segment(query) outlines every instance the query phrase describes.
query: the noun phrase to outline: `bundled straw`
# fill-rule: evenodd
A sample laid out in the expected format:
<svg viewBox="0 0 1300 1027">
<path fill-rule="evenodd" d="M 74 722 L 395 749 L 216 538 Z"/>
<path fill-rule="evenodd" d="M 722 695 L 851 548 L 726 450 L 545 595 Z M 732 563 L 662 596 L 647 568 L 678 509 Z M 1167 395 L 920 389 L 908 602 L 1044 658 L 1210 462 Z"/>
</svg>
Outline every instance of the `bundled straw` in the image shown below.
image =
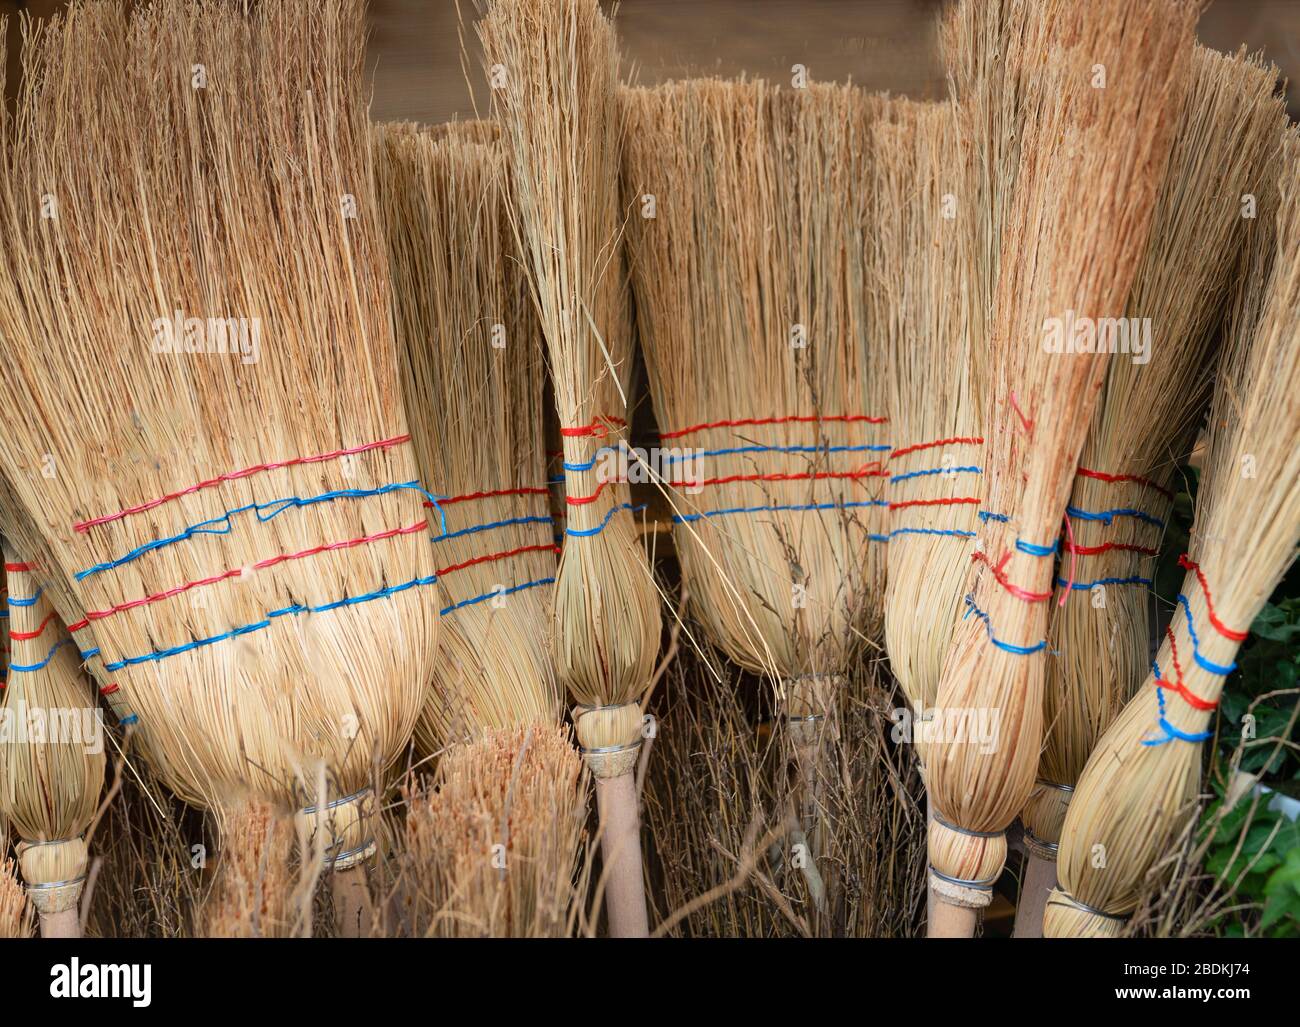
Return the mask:
<svg viewBox="0 0 1300 1027">
<path fill-rule="evenodd" d="M 265 802 L 252 800 L 237 806 L 228 814 L 226 844 L 217 872 L 217 880 L 204 908 L 204 934 L 209 937 L 232 938 L 277 937 L 289 935 L 292 926 L 296 882 L 292 873 L 291 861 L 294 842 L 293 822 Z"/>
<path fill-rule="evenodd" d="M 1150 869 L 1168 850 L 1192 814 L 1200 777 L 1202 742 L 1214 736 L 1210 722 L 1234 658 L 1252 620 L 1295 558 L 1300 532 L 1300 336 L 1300 133 L 1292 126 L 1284 136 L 1275 234 L 1270 224 L 1246 221 L 1236 230 L 1249 233 L 1251 258 L 1244 263 L 1228 326 L 1229 351 L 1221 368 L 1212 409 L 1189 553 L 1179 559 L 1187 572 L 1171 623 L 1147 681 L 1104 734 L 1085 767 L 1065 821 L 1059 857 L 1060 888 L 1049 899 L 1043 930 L 1049 936 L 1114 936 L 1121 931 Z M 1260 220 L 1269 219 L 1272 189 L 1261 191 Z"/>
<path fill-rule="evenodd" d="M 864 304 L 867 144 L 872 105 L 856 88 L 824 85 L 784 93 L 760 82 L 698 80 L 624 92 L 629 121 L 624 177 L 629 204 L 641 210 L 630 226 L 630 241 L 641 336 L 664 447 L 659 452 L 672 492 L 677 549 L 695 615 L 731 660 L 776 682 L 804 779 L 805 825 L 814 826 L 821 750 L 833 725 L 849 657 L 862 635 L 878 633 L 883 581 L 883 483 L 880 403 L 884 383 L 867 329 Z"/>
<path fill-rule="evenodd" d="M 479 25 L 510 173 L 510 196 L 529 280 L 545 337 L 564 448 L 567 515 L 564 547 L 556 577 L 552 637 L 557 674 L 579 704 L 574 714 L 576 732 L 597 781 L 611 932 L 619 936 L 647 934 L 635 783 L 632 774 L 641 740 L 641 701 L 651 682 L 660 629 L 658 594 L 635 527 L 626 487 L 608 465 L 625 440 L 632 346 L 628 296 L 623 266 L 618 181 L 622 127 L 616 91 L 618 56 L 613 30 L 594 0 L 495 0 Z"/>
<path fill-rule="evenodd" d="M 930 723 L 942 667 L 957 622 L 966 610 L 961 600 L 978 526 L 979 497 L 983 495 L 983 427 L 990 369 L 991 325 L 1002 238 L 1019 168 L 1021 105 L 1028 65 L 1024 52 L 1030 6 L 1022 0 L 969 0 L 949 7 L 942 16 L 940 38 L 956 101 L 952 106 L 893 100 L 873 130 L 877 231 L 874 257 L 881 329 L 889 345 L 889 415 L 894 449 L 890 456 L 889 580 L 886 603 L 886 646 L 894 672 L 922 724 Z M 923 748 L 926 728 L 913 735 Z"/>
<path fill-rule="evenodd" d="M 28 902 L 26 891 L 18 879 L 15 863 L 12 859 L 6 858 L 0 861 L 0 939 L 26 938 L 31 936 L 32 930 L 33 911 Z"/>
<path fill-rule="evenodd" d="M 1071 791 L 1095 743 L 1144 678 L 1149 659 L 1151 577 L 1163 528 L 1171 508 L 1174 468 L 1190 446 L 1215 363 L 1217 328 L 1232 266 L 1245 239 L 1242 196 L 1259 194 L 1266 158 L 1273 154 L 1286 115 L 1282 99 L 1275 94 L 1278 69 L 1241 53 L 1230 57 L 1197 45 L 1193 56 L 1191 85 L 1153 220 L 1151 238 L 1115 340 L 1124 347 L 1113 359 L 1075 479 L 1068 511 L 1072 529 L 1064 544 L 1056 585 L 1061 609 L 1051 624 L 1044 703 L 1047 732 L 1037 785 L 1022 815 L 1033 859 L 1053 861 Z M 1049 889 L 1054 871 L 1042 868 Z"/>
<path fill-rule="evenodd" d="M 1186 84 L 1195 11 L 1180 0 L 1106 0 L 1086 6 L 1047 4 L 1036 10 L 1025 51 L 1036 55 L 1013 212 L 1005 231 L 995 308 L 992 405 L 986 419 L 986 497 L 964 617 L 945 662 L 936 703 L 941 710 L 994 712 L 999 736 L 991 745 L 953 731 L 929 740 L 926 774 L 935 809 L 930 835 L 931 883 L 947 905 L 936 909 L 931 934 L 969 934 L 974 927 L 973 909 L 985 904 L 1006 856 L 1004 829 L 1021 809 L 1032 787 L 1041 744 L 1043 663 L 1053 555 L 1068 491 L 1107 362 L 1107 354 L 1049 352 L 1047 330 L 1054 319 L 1093 319 L 1121 312 L 1147 237 L 1155 193 L 1168 156 L 1173 124 Z"/>
<path fill-rule="evenodd" d="M 881 309 L 880 330 L 889 345 L 889 422 L 895 447 L 890 456 L 889 572 L 885 613 L 885 641 L 894 673 L 922 723 L 935 700 L 942 662 L 962 608 L 960 599 L 978 526 L 982 410 L 987 348 L 972 322 L 978 307 L 972 294 L 975 212 L 962 185 L 965 168 L 954 106 L 895 100 L 873 128 L 877 232 L 874 258 Z M 914 726 L 914 741 L 924 746 L 924 730 Z"/>
<path fill-rule="evenodd" d="M 105 771 L 105 732 L 70 638 L 28 566 L 7 546 L 4 553 L 10 612 L 8 632 L 12 648 L 3 700 L 11 731 L 0 753 L 0 806 L 21 839 L 18 848 L 19 862 L 44 937 L 80 937 L 81 929 L 78 905 L 89 859 L 84 835 L 97 809 Z"/>
<path fill-rule="evenodd" d="M 406 745 L 432 671 L 437 617 L 433 566 L 414 458 L 401 414 L 383 254 L 375 216 L 361 79 L 363 16 L 357 0 L 268 1 L 251 9 L 168 0 L 127 13 L 117 3 L 87 2 L 29 35 L 17 120 L 8 125 L 0 204 L 10 266 L 0 286 L 1 399 L 23 415 L 0 440 L 0 469 L 89 618 L 94 646 L 138 721 L 150 758 L 178 795 L 219 813 L 246 792 L 304 811 L 337 869 L 353 865 L 370 853 L 368 784 Z"/>
<path fill-rule="evenodd" d="M 574 935 L 580 910 L 580 865 L 576 858 L 585 832 L 586 787 L 583 768 L 566 728 L 557 725 L 498 731 L 486 738 L 454 747 L 441 759 L 434 784 L 415 787 L 408 795 L 405 834 L 405 868 L 411 877 L 412 927 L 418 935 L 444 937 L 564 937 Z"/>
<path fill-rule="evenodd" d="M 382 125 L 376 131 L 377 184 L 389 242 L 398 342 L 403 358 L 407 410 L 424 482 L 437 491 L 449 531 L 434 543 L 444 604 L 440 656 L 429 701 L 416 729 L 421 748 L 429 753 L 479 730 L 558 721 L 559 698 L 545 641 L 545 625 L 555 571 L 554 524 L 548 515 L 541 413 L 542 361 L 537 322 L 513 253 L 504 194 L 504 166 L 492 123 L 472 122 L 424 132 L 411 125 Z"/>
</svg>

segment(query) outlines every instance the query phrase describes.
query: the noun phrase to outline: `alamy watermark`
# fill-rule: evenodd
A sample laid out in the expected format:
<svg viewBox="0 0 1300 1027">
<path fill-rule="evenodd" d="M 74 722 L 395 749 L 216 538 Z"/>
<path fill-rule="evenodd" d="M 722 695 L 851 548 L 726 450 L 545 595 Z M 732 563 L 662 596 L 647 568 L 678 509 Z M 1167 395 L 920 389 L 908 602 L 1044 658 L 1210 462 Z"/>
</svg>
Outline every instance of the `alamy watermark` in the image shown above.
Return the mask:
<svg viewBox="0 0 1300 1027">
<path fill-rule="evenodd" d="M 151 351 L 156 354 L 191 354 L 235 356 L 244 364 L 257 363 L 260 357 L 261 318 L 185 317 L 183 311 L 177 309 L 168 317 L 158 317 L 152 323 Z"/>
<path fill-rule="evenodd" d="M 22 698 L 0 709 L 0 744 L 13 745 L 40 744 L 62 744 L 83 746 L 88 754 L 95 755 L 104 750 L 104 734 L 102 712 L 99 708 L 29 706 Z"/>
<path fill-rule="evenodd" d="M 1103 353 L 1131 355 L 1134 364 L 1144 365 L 1151 359 L 1152 327 L 1150 318 L 1124 317 L 1093 318 L 1076 316 L 1074 310 L 1066 310 L 1063 317 L 1047 317 L 1042 324 L 1044 352 L 1058 354 L 1082 354 Z"/>
<path fill-rule="evenodd" d="M 920 708 L 915 712 L 906 706 L 891 711 L 891 739 L 898 744 L 966 744 L 978 746 L 981 754 L 990 754 L 997 751 L 1000 732 L 1001 708 Z"/>
<path fill-rule="evenodd" d="M 685 447 L 673 448 L 619 446 L 601 450 L 596 459 L 596 470 L 599 481 L 638 484 L 660 480 L 682 488 L 688 494 L 697 494 L 703 490 L 703 450 Z"/>
</svg>

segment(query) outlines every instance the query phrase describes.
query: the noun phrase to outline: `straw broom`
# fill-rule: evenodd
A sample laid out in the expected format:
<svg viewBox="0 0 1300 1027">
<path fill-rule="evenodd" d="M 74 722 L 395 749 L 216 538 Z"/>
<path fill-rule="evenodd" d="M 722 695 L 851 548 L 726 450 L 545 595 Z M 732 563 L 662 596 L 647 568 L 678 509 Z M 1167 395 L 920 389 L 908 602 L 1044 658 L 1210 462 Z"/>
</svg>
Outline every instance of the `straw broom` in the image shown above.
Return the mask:
<svg viewBox="0 0 1300 1027">
<path fill-rule="evenodd" d="M 991 326 L 1001 244 L 1019 166 L 1021 103 L 1028 68 L 1024 37 L 1031 27 L 1030 6 L 1022 0 L 967 1 L 947 8 L 940 22 L 940 38 L 954 100 L 949 104 L 925 104 L 895 99 L 875 126 L 877 235 L 874 260 L 882 309 L 882 325 L 890 345 L 890 424 L 896 447 L 890 456 L 890 569 L 886 611 L 886 645 L 896 677 L 921 719 L 934 707 L 942 664 L 963 605 L 961 599 L 977 530 Z"/>
<path fill-rule="evenodd" d="M 423 130 L 406 124 L 376 126 L 376 162 L 379 197 L 386 221 L 408 413 L 424 480 L 446 497 L 449 537 L 435 540 L 444 600 L 439 666 L 415 735 L 420 749 L 442 755 L 433 786 L 413 786 L 407 795 L 407 865 L 416 880 L 418 933 L 560 937 L 572 932 L 573 883 L 585 818 L 586 784 L 579 758 L 560 723 L 560 700 L 545 636 L 555 568 L 554 520 L 549 516 L 541 406 L 543 381 L 540 331 L 513 249 L 505 197 L 504 165 L 495 123 L 470 122 Z"/>
<path fill-rule="evenodd" d="M 1185 90 L 1195 12 L 1184 3 L 1109 0 L 1084 7 L 1048 4 L 1037 10 L 1025 50 L 1042 55 L 1029 95 L 1015 205 L 1004 237 L 994 321 L 993 404 L 986 419 L 986 501 L 967 597 L 968 614 L 956 633 L 941 676 L 937 707 L 968 719 L 990 710 L 999 735 L 990 743 L 946 727 L 928 748 L 928 783 L 935 812 L 929 835 L 931 883 L 939 898 L 929 930 L 932 935 L 969 935 L 974 929 L 974 910 L 987 903 L 1007 850 L 1003 831 L 1021 809 L 1032 787 L 1041 744 L 1043 664 L 1054 545 L 1077 460 L 1109 355 L 1049 352 L 1051 318 L 1095 318 L 1121 311 L 1148 233 L 1155 192 L 1168 156 L 1173 118 Z M 1126 57 L 1135 49 L 1144 55 L 1141 67 Z M 1095 87 L 1099 67 L 1106 74 L 1105 88 Z"/>
<path fill-rule="evenodd" d="M 424 482 L 436 490 L 447 513 L 448 538 L 434 540 L 445 613 L 433 690 L 417 727 L 417 740 L 425 753 L 484 731 L 559 720 L 560 702 L 544 634 L 557 549 L 547 508 L 541 410 L 542 369 L 538 328 L 513 256 L 504 197 L 504 166 L 499 145 L 488 134 L 492 123 L 473 122 L 424 132 L 411 125 L 379 125 L 376 130 L 376 170 L 381 208 L 384 212 L 394 286 L 395 319 L 405 381 L 406 406 Z"/>
<path fill-rule="evenodd" d="M 479 26 L 510 173 L 510 193 L 517 236 L 544 333 L 564 447 L 567 514 L 564 547 L 556 577 L 551 639 L 558 676 L 578 703 L 573 715 L 577 734 L 596 780 L 611 934 L 637 936 L 648 933 L 640 855 L 638 799 L 633 771 L 641 740 L 641 702 L 651 679 L 661 627 L 656 587 L 637 535 L 626 491 L 608 457 L 623 442 L 628 418 L 627 387 L 632 361 L 631 323 L 622 254 L 618 176 L 622 130 L 616 90 L 618 57 L 613 30 L 594 0 L 525 0 L 490 3 Z"/>
<path fill-rule="evenodd" d="M 1144 350 L 1114 357 L 1075 478 L 1069 508 L 1072 533 L 1065 541 L 1057 585 L 1059 613 L 1051 624 L 1044 696 L 1045 744 L 1035 788 L 1022 815 L 1030 855 L 1018 915 L 1017 936 L 1038 936 L 1046 894 L 1054 886 L 1056 846 L 1073 787 L 1098 739 L 1144 678 L 1149 658 L 1150 612 L 1148 590 L 1164 524 L 1171 507 L 1173 476 L 1208 394 L 1209 374 L 1217 357 L 1214 324 L 1225 299 L 1229 275 L 1242 241 L 1241 196 L 1259 193 L 1260 176 L 1286 119 L 1282 100 L 1274 94 L 1278 70 L 1242 53 L 1230 57 L 1197 45 L 1194 53 L 1191 85 L 1155 213 L 1151 235 L 1126 311 L 1130 334 L 1117 341 L 1142 344 L 1141 323 L 1148 328 Z"/>
<path fill-rule="evenodd" d="M 915 745 L 923 770 L 925 740 L 944 658 L 962 609 L 961 595 L 978 526 L 980 460 L 987 352 L 977 319 L 984 309 L 976 300 L 975 229 L 982 219 L 968 184 L 972 146 L 958 137 L 959 117 L 969 117 L 968 108 L 896 99 L 873 126 L 875 250 L 872 256 L 877 299 L 877 329 L 888 344 L 889 419 L 894 448 L 890 455 L 889 569 L 885 611 L 885 643 L 893 673 L 911 707 L 903 737 Z"/>
<path fill-rule="evenodd" d="M 89 860 L 84 836 L 97 807 L 105 772 L 104 734 L 69 636 L 31 570 L 7 545 L 4 554 L 10 613 L 11 659 L 4 692 L 4 710 L 15 736 L 7 739 L 0 760 L 0 806 L 20 837 L 19 862 L 31 902 L 39 914 L 42 937 L 80 938 L 79 902 Z"/>
<path fill-rule="evenodd" d="M 5 857 L 0 863 L 0 939 L 24 938 L 32 936 L 32 908 L 28 902 L 26 892 L 19 880 L 14 860 Z"/>
<path fill-rule="evenodd" d="M 629 235 L 641 337 L 671 484 L 676 546 L 694 613 L 712 639 L 736 664 L 775 680 L 802 777 L 805 827 L 816 827 L 818 783 L 850 654 L 861 635 L 878 634 L 884 559 L 880 547 L 884 511 L 880 404 L 884 376 L 867 374 L 880 361 L 867 335 L 866 312 L 856 305 L 865 275 L 865 166 L 871 103 L 851 87 L 818 85 L 784 94 L 760 82 L 697 80 L 623 92 L 629 120 L 624 177 L 628 205 L 639 209 L 653 196 L 654 218 L 633 216 Z"/>
<path fill-rule="evenodd" d="M 150 758 L 177 795 L 218 815 L 247 792 L 299 812 L 315 833 L 314 847 L 339 871 L 358 864 L 371 853 L 369 783 L 391 763 L 410 735 L 433 663 L 437 610 L 421 493 L 400 407 L 361 93 L 363 12 L 352 0 L 262 3 L 245 16 L 232 7 L 162 3 L 127 14 L 115 4 L 88 3 L 32 32 L 0 200 L 13 253 L 15 295 L 3 296 L 4 399 L 27 415 L 0 443 L 0 469 L 46 540 L 92 624 L 96 644 L 139 722 Z M 168 352 L 166 328 L 174 313 L 201 319 L 245 317 L 261 331 L 255 361 L 250 327 L 234 352 Z M 181 339 L 215 350 L 214 338 L 184 328 Z"/>
<path fill-rule="evenodd" d="M 1194 812 L 1202 764 L 1202 742 L 1213 736 L 1212 719 L 1228 671 L 1253 619 L 1294 560 L 1300 536 L 1300 242 L 1300 133 L 1292 126 L 1284 135 L 1279 188 L 1272 196 L 1260 195 L 1259 218 L 1237 228 L 1249 234 L 1251 258 L 1242 265 L 1239 289 L 1227 327 L 1228 344 L 1213 403 L 1189 552 L 1179 560 L 1187 571 L 1174 615 L 1148 679 L 1101 738 L 1085 768 L 1065 819 L 1058 864 L 1061 885 L 1048 900 L 1043 933 L 1050 937 L 1114 936 L 1120 933 L 1155 862 L 1167 853 Z M 1276 232 L 1267 222 L 1276 201 Z"/>
</svg>

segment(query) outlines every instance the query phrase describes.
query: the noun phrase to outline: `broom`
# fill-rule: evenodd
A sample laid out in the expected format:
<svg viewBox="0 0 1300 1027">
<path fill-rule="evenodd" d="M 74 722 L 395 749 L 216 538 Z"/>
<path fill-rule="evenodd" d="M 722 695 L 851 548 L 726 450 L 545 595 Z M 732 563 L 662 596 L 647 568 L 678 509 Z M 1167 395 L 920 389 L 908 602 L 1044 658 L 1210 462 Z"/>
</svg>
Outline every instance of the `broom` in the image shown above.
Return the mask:
<svg viewBox="0 0 1300 1027">
<path fill-rule="evenodd" d="M 138 720 L 150 759 L 178 795 L 217 814 L 250 792 L 311 822 L 316 848 L 339 871 L 369 856 L 370 787 L 407 743 L 432 668 L 436 625 L 434 577 L 414 459 L 401 414 L 361 92 L 363 18 L 354 0 L 272 1 L 245 13 L 228 6 L 165 2 L 128 13 L 111 3 L 87 3 L 29 33 L 18 116 L 10 126 L 0 205 L 15 273 L 0 306 L 6 402 L 26 414 L 0 441 L 0 470 L 45 539 L 93 629 L 96 647 Z"/>
<path fill-rule="evenodd" d="M 961 595 L 978 526 L 982 409 L 987 361 L 973 291 L 976 284 L 974 234 L 979 212 L 967 187 L 969 144 L 958 138 L 960 112 L 954 105 L 895 99 L 871 128 L 874 168 L 876 325 L 888 347 L 889 421 L 896 446 L 890 455 L 889 568 L 885 610 L 885 644 L 892 670 L 912 710 L 895 712 L 895 735 L 915 745 L 923 774 L 925 737 L 932 715 L 943 660 L 961 611 Z"/>
<path fill-rule="evenodd" d="M 1187 571 L 1173 618 L 1147 680 L 1102 737 L 1085 766 L 1064 822 L 1058 864 L 1061 885 L 1048 900 L 1043 930 L 1048 937 L 1118 936 L 1155 862 L 1167 853 L 1193 814 L 1200 779 L 1203 741 L 1215 736 L 1210 724 L 1226 677 L 1251 622 L 1295 558 L 1300 532 L 1300 247 L 1300 133 L 1292 126 L 1284 134 L 1279 187 L 1260 194 L 1260 223 L 1245 222 L 1249 250 L 1227 326 L 1227 346 L 1212 407 L 1189 553 L 1179 559 Z M 1267 222 L 1276 202 L 1276 230 Z"/>
<path fill-rule="evenodd" d="M 880 550 L 884 509 L 879 416 L 883 375 L 876 375 L 860 298 L 864 294 L 866 170 L 870 102 L 852 87 L 818 85 L 784 94 L 761 82 L 698 80 L 624 91 L 628 128 L 624 177 L 628 205 L 641 212 L 654 203 L 654 217 L 632 216 L 629 233 L 640 333 L 661 434 L 660 461 L 672 490 L 674 536 L 693 612 L 713 642 L 740 666 L 776 681 L 802 780 L 804 827 L 816 828 L 818 779 L 851 655 L 860 638 L 878 632 L 884 554 Z"/>
<path fill-rule="evenodd" d="M 638 799 L 633 771 L 641 739 L 641 701 L 650 684 L 661 625 L 656 587 L 637 535 L 625 487 L 607 465 L 622 445 L 628 423 L 627 387 L 632 361 L 631 328 L 622 253 L 618 182 L 622 128 L 616 90 L 618 57 L 613 30 L 594 0 L 524 0 L 490 3 L 479 26 L 508 164 L 514 225 L 545 338 L 563 440 L 567 515 L 563 552 L 556 575 L 551 641 L 558 676 L 579 704 L 574 711 L 575 730 L 596 781 L 611 934 L 638 937 L 648 932 L 640 854 Z"/>
<path fill-rule="evenodd" d="M 1016 203 L 1004 235 L 994 322 L 993 404 L 986 418 L 986 498 L 964 615 L 944 664 L 936 706 L 965 721 L 990 710 L 998 733 L 991 744 L 946 722 L 927 747 L 927 780 L 935 812 L 929 835 L 931 883 L 939 900 L 928 930 L 935 936 L 972 934 L 976 909 L 987 903 L 1007 850 L 1003 831 L 1023 806 L 1033 785 L 1043 729 L 1041 699 L 1051 557 L 1077 459 L 1109 354 L 1052 352 L 1051 318 L 1094 319 L 1121 309 L 1146 238 L 1155 191 L 1170 149 L 1172 117 L 1185 90 L 1195 12 L 1178 1 L 1108 0 L 1083 7 L 1047 3 L 1035 10 L 1025 51 L 1041 55 L 1027 100 Z M 1141 69 L 1123 56 L 1134 47 L 1145 55 Z M 1104 89 L 1096 85 L 1099 66 L 1107 76 Z"/>
<path fill-rule="evenodd" d="M 424 481 L 438 490 L 448 523 L 447 537 L 435 540 L 444 607 L 440 659 L 416 736 L 422 750 L 431 754 L 450 742 L 491 730 L 559 720 L 559 697 L 543 633 L 557 553 L 547 509 L 541 411 L 542 368 L 538 328 L 512 255 L 504 193 L 504 163 L 490 123 L 472 122 L 423 132 L 408 124 L 376 127 L 376 181 L 387 228 L 399 350 L 402 356 L 407 411 Z"/>
<path fill-rule="evenodd" d="M 1051 623 L 1044 695 L 1045 743 L 1034 791 L 1022 814 L 1029 857 L 1018 915 L 1017 936 L 1039 935 L 1044 901 L 1055 882 L 1055 852 L 1072 790 L 1095 743 L 1144 678 L 1149 655 L 1150 611 L 1147 592 L 1163 526 L 1172 505 L 1170 489 L 1176 464 L 1191 445 L 1189 434 L 1207 397 L 1210 369 L 1216 358 L 1214 324 L 1224 301 L 1230 272 L 1242 241 L 1241 196 L 1259 193 L 1260 174 L 1286 120 L 1282 100 L 1274 94 L 1277 70 L 1241 53 L 1230 57 L 1197 45 L 1193 55 L 1191 84 L 1153 219 L 1151 242 L 1139 268 L 1119 337 L 1131 350 L 1113 359 L 1073 485 L 1068 514 L 1071 524 L 1057 580 L 1059 613 Z"/>
<path fill-rule="evenodd" d="M 69 637 L 29 567 L 7 545 L 4 550 L 5 572 L 9 594 L 11 655 L 4 692 L 4 711 L 14 734 L 7 740 L 0 764 L 0 806 L 20 837 L 19 864 L 44 937 L 76 938 L 82 934 L 78 908 L 89 855 L 84 837 L 97 808 L 105 771 L 104 735 Z"/>
<path fill-rule="evenodd" d="M 568 914 L 584 819 L 586 783 L 578 756 L 559 725 L 560 701 L 544 633 L 556 569 L 543 446 L 541 338 L 509 234 L 503 159 L 493 122 L 469 122 L 423 131 L 409 125 L 380 125 L 376 131 L 377 185 L 386 221 L 408 414 L 424 479 L 442 493 L 450 531 L 435 543 L 444 600 L 439 666 L 416 732 L 417 745 L 429 754 L 445 750 L 433 787 L 415 784 L 407 791 L 407 863 L 417 886 L 416 932 L 505 936 L 565 936 L 576 926 Z"/>
</svg>

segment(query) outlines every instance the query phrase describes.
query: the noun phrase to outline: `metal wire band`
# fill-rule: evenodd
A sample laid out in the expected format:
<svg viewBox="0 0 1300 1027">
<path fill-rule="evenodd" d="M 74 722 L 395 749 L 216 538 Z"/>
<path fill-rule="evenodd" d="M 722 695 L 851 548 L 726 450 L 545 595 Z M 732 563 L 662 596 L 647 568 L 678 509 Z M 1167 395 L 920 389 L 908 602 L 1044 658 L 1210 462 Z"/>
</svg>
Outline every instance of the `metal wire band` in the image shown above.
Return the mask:
<svg viewBox="0 0 1300 1027">
<path fill-rule="evenodd" d="M 643 740 L 639 737 L 633 742 L 612 746 L 592 748 L 578 747 L 579 754 L 585 755 L 604 755 L 633 750 L 641 746 Z"/>
<path fill-rule="evenodd" d="M 610 705 L 595 705 L 575 704 L 573 710 L 583 711 L 583 714 L 603 711 L 608 710 L 616 710 L 631 706 L 637 706 L 639 709 L 639 704 L 635 701 L 628 701 L 628 702 Z"/>
<path fill-rule="evenodd" d="M 73 885 L 85 883 L 86 875 L 84 874 L 77 878 L 64 881 L 31 885 L 27 886 L 29 891 L 39 891 L 52 890 Z"/>
<path fill-rule="evenodd" d="M 375 844 L 373 837 L 357 847 L 343 852 L 336 855 L 326 855 L 324 860 L 332 866 L 341 860 L 344 860 L 364 852 Z"/>
<path fill-rule="evenodd" d="M 1080 910 L 1106 919 L 1118 922 L 1126 922 L 1128 918 L 1121 915 L 1111 914 L 1091 906 L 1064 892 L 1057 891 L 1049 896 L 1048 904 L 1057 903 L 1063 903 L 1074 907 Z"/>
<path fill-rule="evenodd" d="M 323 807 L 311 806 L 304 807 L 298 812 L 308 815 L 316 813 L 322 808 L 326 810 L 334 809 L 347 803 L 373 790 L 368 786 L 366 786 L 354 793 L 328 802 Z"/>
<path fill-rule="evenodd" d="M 965 880 L 949 876 L 939 871 L 931 865 L 927 865 L 929 872 L 941 880 L 957 886 L 983 891 L 991 891 L 1000 874 L 983 881 L 975 881 Z"/>
<path fill-rule="evenodd" d="M 1060 784 L 1042 779 L 1037 779 L 1036 784 L 1040 786 L 1060 791 L 1071 793 L 1075 791 L 1075 786 L 1071 785 Z"/>
<path fill-rule="evenodd" d="M 991 839 L 1005 836 L 1005 831 L 982 832 L 965 829 L 949 823 L 941 818 L 936 812 L 933 817 L 934 822 L 950 830 L 962 835 L 975 838 Z"/>
<path fill-rule="evenodd" d="M 1046 851 L 1054 853 L 1059 852 L 1059 842 L 1051 842 L 1041 839 L 1031 830 L 1027 827 L 1024 827 L 1024 834 L 1031 846 L 1036 846 Z"/>
<path fill-rule="evenodd" d="M 54 840 L 36 841 L 32 842 L 24 841 L 20 843 L 24 848 L 32 848 L 44 846 L 61 845 L 84 839 L 84 834 L 79 834 L 68 838 L 60 840 Z"/>
</svg>

